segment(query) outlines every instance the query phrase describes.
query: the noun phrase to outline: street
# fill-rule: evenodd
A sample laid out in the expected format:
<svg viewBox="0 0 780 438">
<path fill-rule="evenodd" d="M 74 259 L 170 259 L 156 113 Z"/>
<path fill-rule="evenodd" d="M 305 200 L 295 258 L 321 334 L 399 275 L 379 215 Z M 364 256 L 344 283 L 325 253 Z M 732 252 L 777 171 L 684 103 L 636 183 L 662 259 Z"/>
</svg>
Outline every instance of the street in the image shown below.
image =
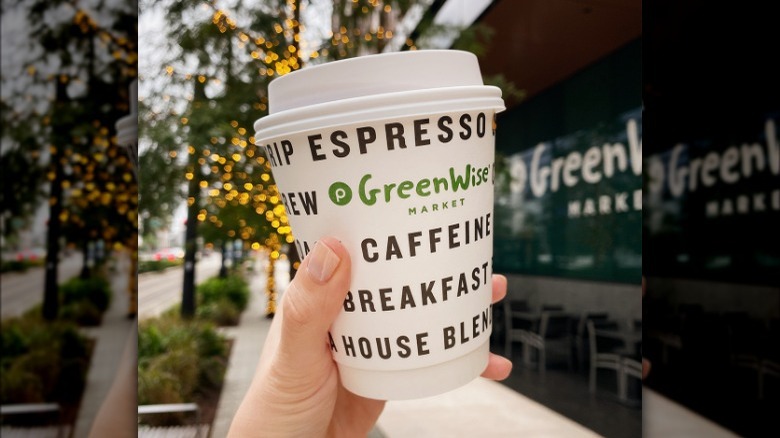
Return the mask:
<svg viewBox="0 0 780 438">
<path fill-rule="evenodd" d="M 5 273 L 0 276 L 0 305 L 2 309 L 2 318 L 18 316 L 31 307 L 42 302 L 44 292 L 45 272 L 43 267 L 35 267 L 23 272 L 13 272 Z M 58 280 L 60 284 L 79 274 L 82 266 L 83 257 L 80 252 L 75 252 L 61 259 L 58 265 Z"/>
<path fill-rule="evenodd" d="M 161 272 L 151 272 L 140 274 L 138 278 L 138 319 L 143 319 L 157 316 L 174 305 L 181 302 L 183 279 L 183 267 L 174 267 Z M 195 283 L 197 284 L 209 278 L 218 274 L 220 266 L 220 257 L 217 253 L 203 258 L 195 264 Z"/>
<path fill-rule="evenodd" d="M 181 302 L 183 278 L 183 267 L 175 267 L 162 272 L 151 272 L 138 275 L 138 320 L 157 316 L 174 305 Z M 195 266 L 195 281 L 196 285 L 219 273 L 221 259 L 219 254 L 213 254 L 198 261 Z M 282 293 L 289 281 L 289 262 L 285 260 L 276 260 L 275 278 L 278 296 L 277 300 L 281 299 Z M 255 266 L 259 270 L 253 274 L 265 276 L 265 269 L 268 260 L 264 258 L 257 262 Z M 252 296 L 262 292 L 263 288 L 256 290 L 252 290 Z"/>
<path fill-rule="evenodd" d="M 162 272 L 143 273 L 138 276 L 138 311 L 139 319 L 154 317 L 181 301 L 183 277 L 183 267 L 175 267 Z M 4 273 L 0 279 L 0 304 L 2 308 L 2 318 L 16 316 L 42 301 L 44 289 L 44 271 L 41 266 L 21 273 Z M 195 280 L 196 284 L 218 274 L 220 263 L 220 255 L 214 254 L 197 262 L 195 268 Z M 79 274 L 82 264 L 82 255 L 78 252 L 60 260 L 58 277 L 60 284 Z M 284 284 L 288 279 L 286 272 L 288 265 L 286 261 L 277 261 L 277 284 Z M 258 267 L 262 269 L 263 262 Z"/>
</svg>

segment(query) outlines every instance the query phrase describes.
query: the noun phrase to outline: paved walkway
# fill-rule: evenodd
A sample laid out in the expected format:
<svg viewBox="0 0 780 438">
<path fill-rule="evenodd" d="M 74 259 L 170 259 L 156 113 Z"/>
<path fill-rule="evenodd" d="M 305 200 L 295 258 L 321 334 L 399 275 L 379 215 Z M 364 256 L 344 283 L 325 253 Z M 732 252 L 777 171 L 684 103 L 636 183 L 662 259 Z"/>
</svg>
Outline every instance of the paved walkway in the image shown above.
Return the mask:
<svg viewBox="0 0 780 438">
<path fill-rule="evenodd" d="M 739 436 L 704 417 L 652 390 L 645 387 L 643 391 L 643 429 L 642 436 L 652 438 L 678 437 L 709 438 L 735 438 Z"/>
<path fill-rule="evenodd" d="M 600 435 L 566 417 L 499 383 L 482 378 L 478 378 L 465 386 L 438 396 L 414 400 L 388 402 L 376 425 L 387 438 L 417 437 L 436 438 L 473 437 L 477 436 L 492 437 L 599 437 Z"/>
<path fill-rule="evenodd" d="M 220 330 L 234 340 L 216 415 L 212 427 L 211 438 L 226 437 L 234 414 L 237 410 L 250 384 L 272 320 L 265 317 L 266 299 L 264 294 L 266 279 L 264 261 L 256 261 L 254 273 L 251 278 L 250 285 L 251 297 L 248 308 L 243 312 L 238 326 Z M 278 291 L 282 291 L 285 284 L 277 280 Z"/>
<path fill-rule="evenodd" d="M 82 329 L 86 334 L 96 340 L 96 343 L 88 373 L 86 386 L 72 436 L 79 438 L 87 436 L 98 411 L 114 381 L 128 336 L 133 330 L 137 330 L 136 320 L 127 318 L 128 306 L 128 285 L 130 264 L 128 255 L 124 252 L 119 255 L 116 265 L 118 270 L 109 274 L 113 294 L 110 306 L 104 314 L 101 326 Z"/>
<path fill-rule="evenodd" d="M 530 436 L 559 437 L 599 437 L 596 433 L 542 405 L 498 383 L 480 378 L 471 383 L 451 392 L 434 397 L 416 400 L 388 402 L 374 430 L 369 434 L 369 438 L 404 438 L 413 436 L 458 438 L 478 436 L 501 437 Z M 239 326 L 223 330 L 234 342 L 222 392 L 211 434 L 211 438 L 221 438 L 226 436 L 234 414 L 237 410 L 251 382 L 271 321 L 264 316 L 266 300 L 262 292 L 265 286 L 264 261 L 258 261 L 256 274 L 250 282 L 252 295 L 249 307 L 242 315 Z M 277 273 L 277 287 L 279 292 L 283 291 L 288 283 L 281 268 Z"/>
</svg>

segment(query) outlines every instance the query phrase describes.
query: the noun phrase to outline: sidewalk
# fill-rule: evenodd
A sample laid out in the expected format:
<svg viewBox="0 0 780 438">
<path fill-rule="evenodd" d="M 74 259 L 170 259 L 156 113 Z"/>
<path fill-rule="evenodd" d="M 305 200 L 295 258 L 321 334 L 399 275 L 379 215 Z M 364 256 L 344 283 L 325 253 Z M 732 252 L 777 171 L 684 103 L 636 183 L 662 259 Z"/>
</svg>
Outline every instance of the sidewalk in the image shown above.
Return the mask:
<svg viewBox="0 0 780 438">
<path fill-rule="evenodd" d="M 248 307 L 243 313 L 237 327 L 220 328 L 221 332 L 234 341 L 217 410 L 210 434 L 210 438 L 221 438 L 227 436 L 233 417 L 244 397 L 251 382 L 267 335 L 272 321 L 265 316 L 267 299 L 264 294 L 266 284 L 265 261 L 256 262 L 255 273 L 250 282 L 251 299 Z M 276 285 L 278 303 L 281 299 L 282 295 L 287 286 L 289 279 L 285 272 L 288 267 L 280 263 L 277 266 Z M 368 438 L 384 438 L 383 434 L 376 429 L 369 434 Z"/>
<path fill-rule="evenodd" d="M 116 264 L 117 272 L 109 276 L 111 282 L 112 294 L 111 304 L 103 316 L 102 324 L 98 327 L 81 329 L 83 333 L 96 340 L 96 342 L 87 376 L 86 386 L 72 436 L 80 438 L 87 437 L 97 413 L 114 381 L 128 336 L 132 331 L 137 329 L 136 320 L 127 318 L 128 302 L 129 259 L 119 259 Z M 127 258 L 127 254 L 123 252 L 120 256 Z"/>
<path fill-rule="evenodd" d="M 413 436 L 438 437 L 461 437 L 484 436 L 495 437 L 534 436 L 557 437 L 596 437 L 600 435 L 499 383 L 480 378 L 456 390 L 437 396 L 416 400 L 388 402 L 369 438 L 403 438 Z M 210 437 L 221 438 L 226 436 L 234 414 L 237 410 L 251 382 L 271 321 L 265 317 L 266 300 L 263 292 L 265 285 L 265 276 L 262 262 L 258 262 L 259 274 L 254 276 L 250 283 L 252 298 L 237 327 L 223 330 L 234 342 L 220 399 Z M 287 285 L 277 277 L 278 300 Z"/>
<path fill-rule="evenodd" d="M 251 382 L 272 320 L 265 317 L 266 299 L 264 294 L 266 282 L 265 268 L 262 262 L 256 261 L 255 270 L 249 283 L 251 297 L 248 307 L 242 314 L 238 326 L 220 330 L 223 334 L 234 340 L 218 405 L 210 436 L 214 438 L 226 437 L 233 418 Z M 287 285 L 277 281 L 277 290 L 279 294 Z"/>
<path fill-rule="evenodd" d="M 501 384 L 480 377 L 460 388 L 438 396 L 415 400 L 388 402 L 376 425 L 387 438 L 417 437 L 436 438 L 471 437 L 478 436 L 491 437 L 517 437 L 521 436 L 566 438 L 573 437 L 601 437 L 597 433 Z"/>
</svg>

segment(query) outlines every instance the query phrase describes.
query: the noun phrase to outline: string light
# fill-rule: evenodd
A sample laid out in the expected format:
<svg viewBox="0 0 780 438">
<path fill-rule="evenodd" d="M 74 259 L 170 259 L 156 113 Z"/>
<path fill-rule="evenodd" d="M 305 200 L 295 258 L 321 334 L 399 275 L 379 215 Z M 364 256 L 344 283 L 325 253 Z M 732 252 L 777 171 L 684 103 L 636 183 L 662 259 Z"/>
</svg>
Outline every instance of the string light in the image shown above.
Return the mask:
<svg viewBox="0 0 780 438">
<path fill-rule="evenodd" d="M 273 183 L 270 166 L 252 136 L 246 137 L 252 129 L 247 119 L 215 121 L 208 124 L 221 125 L 222 132 L 204 138 L 202 144 L 187 147 L 191 160 L 202 164 L 204 174 L 190 170 L 185 173 L 185 180 L 197 179 L 203 195 L 207 197 L 208 211 L 198 213 L 198 221 L 208 226 L 222 229 L 222 235 L 241 238 L 254 250 L 265 248 L 271 261 L 282 257 L 283 245 L 294 244 L 294 237 L 277 188 Z M 306 59 L 354 56 L 362 47 L 381 48 L 394 34 L 386 23 L 395 21 L 382 19 L 383 26 L 377 26 L 378 20 L 369 20 L 373 25 L 368 29 L 346 22 L 340 23 L 329 44 L 309 50 L 301 40 L 302 25 L 293 16 L 298 2 L 288 0 L 285 14 L 264 33 L 239 26 L 229 11 L 217 8 L 213 2 L 203 3 L 212 9 L 210 23 L 222 34 L 221 39 L 231 39 L 233 48 L 238 47 L 243 51 L 243 58 L 260 80 L 267 81 L 300 69 Z M 187 67 L 170 65 L 165 68 L 165 73 L 174 80 L 213 84 L 230 83 L 224 73 L 217 72 L 178 71 Z M 360 16 L 366 17 L 397 13 L 389 4 L 375 0 L 359 2 L 353 0 L 353 22 Z M 255 119 L 268 110 L 267 96 L 261 95 L 247 107 L 254 111 Z M 275 312 L 275 296 L 273 275 L 269 275 L 267 286 L 269 313 Z M 180 118 L 181 125 L 192 125 L 190 129 L 194 130 L 203 124 L 193 113 Z M 238 227 L 236 217 L 245 218 L 249 221 Z M 273 271 L 273 263 L 268 263 L 268 269 Z M 415 45 L 410 41 L 407 46 L 411 48 Z M 191 197 L 187 203 L 195 203 Z"/>
</svg>

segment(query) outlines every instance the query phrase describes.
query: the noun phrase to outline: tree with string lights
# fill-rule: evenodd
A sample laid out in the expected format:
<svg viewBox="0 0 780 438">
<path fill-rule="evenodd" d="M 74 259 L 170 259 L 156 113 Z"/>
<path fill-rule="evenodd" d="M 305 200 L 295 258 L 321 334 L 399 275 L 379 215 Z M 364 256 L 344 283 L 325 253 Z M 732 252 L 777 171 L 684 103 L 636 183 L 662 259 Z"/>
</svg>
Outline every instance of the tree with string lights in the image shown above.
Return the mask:
<svg viewBox="0 0 780 438">
<path fill-rule="evenodd" d="M 221 247 L 239 239 L 242 250 L 266 248 L 268 253 L 270 270 L 281 255 L 283 245 L 293 242 L 285 213 L 263 151 L 256 145 L 250 132 L 254 121 L 267 113 L 267 84 L 273 78 L 301 67 L 297 52 L 300 28 L 295 19 L 296 2 L 276 1 L 250 7 L 240 2 L 224 9 L 218 2 L 183 1 L 166 4 L 163 8 L 171 24 L 168 35 L 171 57 L 166 60 L 158 89 L 149 93 L 163 97 L 162 102 L 144 104 L 151 114 L 141 114 L 141 118 L 163 128 L 146 132 L 148 146 L 140 157 L 141 180 L 145 179 L 144 163 L 149 153 L 161 156 L 181 155 L 171 172 L 182 171 L 186 185 L 187 218 L 185 234 L 185 272 L 181 314 L 187 318 L 194 314 L 194 270 L 196 237 L 200 235 Z M 273 272 L 269 272 L 267 314 L 275 313 Z M 252 17 L 245 23 L 239 23 L 235 17 Z"/>
<path fill-rule="evenodd" d="M 14 58 L 11 66 L 20 70 L 18 75 L 3 75 L 4 128 L 4 148 L 25 150 L 32 155 L 48 159 L 44 174 L 49 183 L 48 198 L 47 246 L 43 316 L 50 321 L 58 315 L 58 291 L 57 270 L 61 238 L 76 243 L 86 234 L 108 237 L 107 241 L 133 246 L 135 224 L 134 185 L 129 161 L 115 143 L 114 122 L 128 110 L 127 84 L 136 76 L 136 53 L 135 42 L 136 22 L 133 4 L 110 4 L 85 1 L 27 1 L 13 5 L 3 12 L 16 14 L 29 36 L 24 42 L 26 50 L 18 51 L 24 59 Z M 38 126 L 33 135 L 19 136 L 25 125 Z M 88 223 L 82 219 L 103 214 L 104 223 Z M 4 179 L 4 190 L 19 181 Z"/>
<path fill-rule="evenodd" d="M 332 29 L 330 38 L 325 41 L 322 47 L 323 55 L 329 60 L 336 60 L 385 52 L 388 48 L 390 42 L 396 35 L 396 28 L 413 6 L 423 2 L 415 0 L 333 0 Z M 409 40 L 405 43 L 407 48 L 414 47 L 413 41 Z"/>
<path fill-rule="evenodd" d="M 321 55 L 317 61 L 329 61 L 380 53 L 395 50 L 441 49 L 465 50 L 481 57 L 489 45 L 493 35 L 493 29 L 479 22 L 468 26 L 461 26 L 446 24 L 435 24 L 434 19 L 443 1 L 437 0 L 333 0 L 332 28 L 329 37 L 313 55 Z M 525 92 L 500 74 L 482 77 L 485 84 L 497 86 L 502 89 L 504 99 L 518 102 L 524 98 Z M 429 9 L 435 13 L 421 13 L 413 29 L 404 29 L 409 35 L 399 35 L 399 28 L 415 7 Z M 451 42 L 449 47 L 438 47 L 438 40 L 442 37 Z"/>
<path fill-rule="evenodd" d="M 142 178 L 138 187 L 139 219 L 139 230 L 144 243 L 156 247 L 156 235 L 163 230 L 170 228 L 170 219 L 173 215 L 176 204 L 183 198 L 184 192 L 181 182 L 181 177 L 184 173 L 179 146 L 182 142 L 177 133 L 172 127 L 178 126 L 178 117 L 172 112 L 155 112 L 147 101 L 139 101 L 139 124 L 143 125 L 143 135 L 148 144 L 145 152 L 139 154 L 139 168 L 146 177 Z"/>
<path fill-rule="evenodd" d="M 2 103 L 3 137 L 2 153 L 0 153 L 0 168 L 4 169 L 0 194 L 0 220 L 2 220 L 2 232 L 5 252 L 7 246 L 14 247 L 19 233 L 23 227 L 35 213 L 35 209 L 46 193 L 43 186 L 46 174 L 41 150 L 39 134 L 41 127 L 40 118 L 26 118 L 12 121 L 8 119 L 13 113 L 13 107 L 4 99 Z M 12 174 L 9 170 L 23 170 Z"/>
<path fill-rule="evenodd" d="M 196 235 L 222 248 L 223 264 L 228 245 L 238 240 L 243 248 L 266 248 L 269 253 L 267 295 L 269 316 L 275 312 L 274 262 L 290 249 L 292 271 L 298 266 L 294 251 L 294 241 L 285 211 L 263 150 L 256 145 L 250 131 L 255 120 L 267 114 L 267 85 L 275 78 L 301 68 L 304 60 L 313 63 L 375 53 L 394 48 L 389 42 L 397 37 L 396 28 L 418 1 L 338 0 L 333 2 L 332 31 L 325 42 L 304 48 L 302 39 L 301 8 L 310 3 L 291 0 L 268 1 L 257 4 L 189 1 L 154 6 L 168 18 L 168 43 L 162 51 L 169 54 L 159 72 L 153 72 L 158 83 L 147 95 L 163 98 L 147 105 L 147 115 L 141 114 L 141 120 L 147 120 L 150 128 L 146 133 L 149 146 L 141 156 L 141 172 L 145 175 L 144 162 L 155 163 L 154 179 L 171 180 L 167 175 L 185 175 L 187 205 L 185 275 L 181 313 L 186 316 L 194 314 L 194 272 Z M 143 207 L 150 196 L 167 197 L 142 190 L 142 220 L 151 222 L 160 211 Z M 407 40 L 402 48 L 417 49 L 413 41 Z"/>
</svg>

